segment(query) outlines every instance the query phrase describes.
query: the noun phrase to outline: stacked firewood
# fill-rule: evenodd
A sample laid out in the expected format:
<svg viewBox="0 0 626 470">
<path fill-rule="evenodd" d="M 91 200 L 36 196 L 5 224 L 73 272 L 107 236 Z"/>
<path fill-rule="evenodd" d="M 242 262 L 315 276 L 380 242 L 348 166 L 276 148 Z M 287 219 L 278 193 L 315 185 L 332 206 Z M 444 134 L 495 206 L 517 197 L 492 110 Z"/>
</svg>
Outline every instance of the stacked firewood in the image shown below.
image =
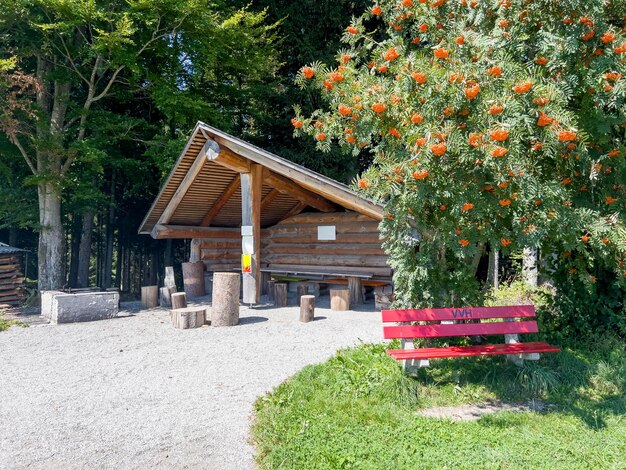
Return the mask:
<svg viewBox="0 0 626 470">
<path fill-rule="evenodd" d="M 8 254 L 6 255 L 0 255 L 0 307 L 4 305 L 11 306 L 15 306 L 23 302 L 26 297 L 26 292 L 24 288 L 24 284 L 25 278 L 21 271 L 19 255 L 13 254 Z"/>
</svg>

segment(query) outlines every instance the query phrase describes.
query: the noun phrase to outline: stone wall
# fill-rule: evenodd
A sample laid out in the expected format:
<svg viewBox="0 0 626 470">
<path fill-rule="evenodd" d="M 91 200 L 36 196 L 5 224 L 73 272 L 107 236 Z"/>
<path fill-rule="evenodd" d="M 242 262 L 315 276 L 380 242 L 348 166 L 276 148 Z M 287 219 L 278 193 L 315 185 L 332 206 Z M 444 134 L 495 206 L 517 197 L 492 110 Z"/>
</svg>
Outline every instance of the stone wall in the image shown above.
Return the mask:
<svg viewBox="0 0 626 470">
<path fill-rule="evenodd" d="M 108 319 L 116 317 L 118 313 L 119 299 L 119 293 L 111 291 L 103 292 L 91 292 L 69 293 L 58 291 L 43 291 L 41 295 L 41 315 L 48 319 L 53 323 L 67 323 Z"/>
</svg>

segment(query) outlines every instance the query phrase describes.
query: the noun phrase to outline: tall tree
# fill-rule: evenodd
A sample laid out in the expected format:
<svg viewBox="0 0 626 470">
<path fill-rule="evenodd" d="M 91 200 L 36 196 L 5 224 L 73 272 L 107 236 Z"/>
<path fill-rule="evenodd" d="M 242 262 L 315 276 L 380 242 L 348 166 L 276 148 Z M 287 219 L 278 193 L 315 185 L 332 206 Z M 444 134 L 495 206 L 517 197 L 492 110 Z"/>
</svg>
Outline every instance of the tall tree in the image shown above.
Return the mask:
<svg viewBox="0 0 626 470">
<path fill-rule="evenodd" d="M 297 82 L 323 92 L 325 106 L 309 115 L 294 117 L 295 133 L 312 135 L 321 150 L 329 150 L 331 141 L 356 154 L 366 147 L 375 152 L 374 162 L 357 184 L 364 193 L 385 203 L 388 215 L 382 226 L 395 275 L 400 304 L 445 305 L 475 302 L 480 291 L 469 270 L 474 253 L 487 243 L 508 253 L 511 249 L 543 248 L 544 253 L 559 253 L 552 267 L 562 273 L 564 292 L 572 278 L 589 288 L 599 281 L 599 272 L 608 272 L 606 282 L 622 293 L 626 285 L 626 150 L 623 143 L 626 120 L 626 88 L 624 84 L 626 41 L 624 34 L 625 1 L 600 2 L 535 0 L 531 2 L 476 1 L 380 1 L 346 27 L 343 36 L 346 49 L 338 51 L 339 66 L 315 64 L 302 68 Z M 622 309 L 623 300 L 607 307 Z"/>
<path fill-rule="evenodd" d="M 257 26 L 263 19 L 262 15 L 230 10 L 218 2 L 159 0 L 100 1 L 66 0 L 0 0 L 0 52 L 11 59 L 0 62 L 0 105 L 5 110 L 1 117 L 2 129 L 26 162 L 37 184 L 39 205 L 39 286 L 41 290 L 59 288 L 65 283 L 64 260 L 65 253 L 62 208 L 63 192 L 74 166 L 99 151 L 90 140 L 90 121 L 95 111 L 103 109 L 116 97 L 136 93 L 143 97 L 154 97 L 164 110 L 168 107 L 158 99 L 156 84 L 171 83 L 173 97 L 185 98 L 176 92 L 191 87 L 189 83 L 163 78 L 168 69 L 177 73 L 209 69 L 212 58 L 224 52 L 217 48 L 237 46 L 237 34 L 246 34 L 251 22 Z M 196 101 L 194 113 L 189 113 L 185 103 L 170 103 L 169 110 L 174 110 L 180 104 L 184 116 L 202 115 L 197 111 L 203 105 Z M 214 104 L 210 107 L 217 114 L 219 106 Z M 173 119 L 172 125 L 177 127 L 178 121 Z"/>
</svg>

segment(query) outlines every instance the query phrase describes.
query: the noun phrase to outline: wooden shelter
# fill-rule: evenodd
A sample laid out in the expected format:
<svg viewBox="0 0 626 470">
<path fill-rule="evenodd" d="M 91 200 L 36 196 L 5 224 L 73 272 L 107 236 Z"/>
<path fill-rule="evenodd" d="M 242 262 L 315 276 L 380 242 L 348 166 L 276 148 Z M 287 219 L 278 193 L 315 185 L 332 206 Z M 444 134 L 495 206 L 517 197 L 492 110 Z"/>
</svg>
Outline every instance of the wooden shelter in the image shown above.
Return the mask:
<svg viewBox="0 0 626 470">
<path fill-rule="evenodd" d="M 21 254 L 27 250 L 12 247 L 4 243 L 0 243 L 0 306 L 14 306 L 18 305 L 24 301 L 26 297 L 26 293 L 24 289 L 24 284 L 25 278 L 21 270 Z"/>
<path fill-rule="evenodd" d="M 202 123 L 198 122 L 187 144 L 141 225 L 139 232 L 158 239 L 175 238 L 191 239 L 191 261 L 203 261 L 207 271 L 243 271 L 244 302 L 257 303 L 260 297 L 262 272 L 317 277 L 390 280 L 391 272 L 381 245 L 378 225 L 383 216 L 382 207 L 354 193 L 346 186 Z"/>
</svg>

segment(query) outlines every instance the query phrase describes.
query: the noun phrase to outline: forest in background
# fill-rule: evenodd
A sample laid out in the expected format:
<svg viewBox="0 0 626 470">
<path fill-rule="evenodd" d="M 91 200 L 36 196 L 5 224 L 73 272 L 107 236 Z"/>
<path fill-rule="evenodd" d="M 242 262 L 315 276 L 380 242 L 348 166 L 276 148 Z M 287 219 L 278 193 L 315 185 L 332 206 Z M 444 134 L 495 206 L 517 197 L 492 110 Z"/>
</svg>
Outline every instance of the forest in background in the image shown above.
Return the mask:
<svg viewBox="0 0 626 470">
<path fill-rule="evenodd" d="M 294 104 L 309 112 L 322 104 L 317 93 L 302 93 L 293 82 L 303 63 L 334 62 L 344 27 L 367 6 L 365 1 L 304 1 L 296 3 L 269 0 L 210 2 L 143 1 L 139 2 L 0 2 L 0 90 L 3 94 L 0 141 L 0 241 L 28 250 L 26 276 L 36 281 L 39 227 L 38 190 L 47 183 L 60 188 L 60 233 L 63 240 L 60 267 L 64 287 L 117 286 L 127 293 L 137 292 L 142 284 L 156 282 L 165 265 L 186 259 L 188 247 L 182 240 L 153 240 L 136 232 L 161 184 L 169 172 L 196 121 L 203 121 L 284 157 L 343 182 L 350 182 L 365 163 L 336 149 L 328 154 L 317 151 L 313 140 L 293 138 L 291 120 Z M 43 70 L 53 103 L 44 102 L 30 79 Z M 54 122 L 57 99 L 66 114 L 55 135 Z M 68 82 L 67 90 L 58 89 L 62 82 Z"/>
</svg>

